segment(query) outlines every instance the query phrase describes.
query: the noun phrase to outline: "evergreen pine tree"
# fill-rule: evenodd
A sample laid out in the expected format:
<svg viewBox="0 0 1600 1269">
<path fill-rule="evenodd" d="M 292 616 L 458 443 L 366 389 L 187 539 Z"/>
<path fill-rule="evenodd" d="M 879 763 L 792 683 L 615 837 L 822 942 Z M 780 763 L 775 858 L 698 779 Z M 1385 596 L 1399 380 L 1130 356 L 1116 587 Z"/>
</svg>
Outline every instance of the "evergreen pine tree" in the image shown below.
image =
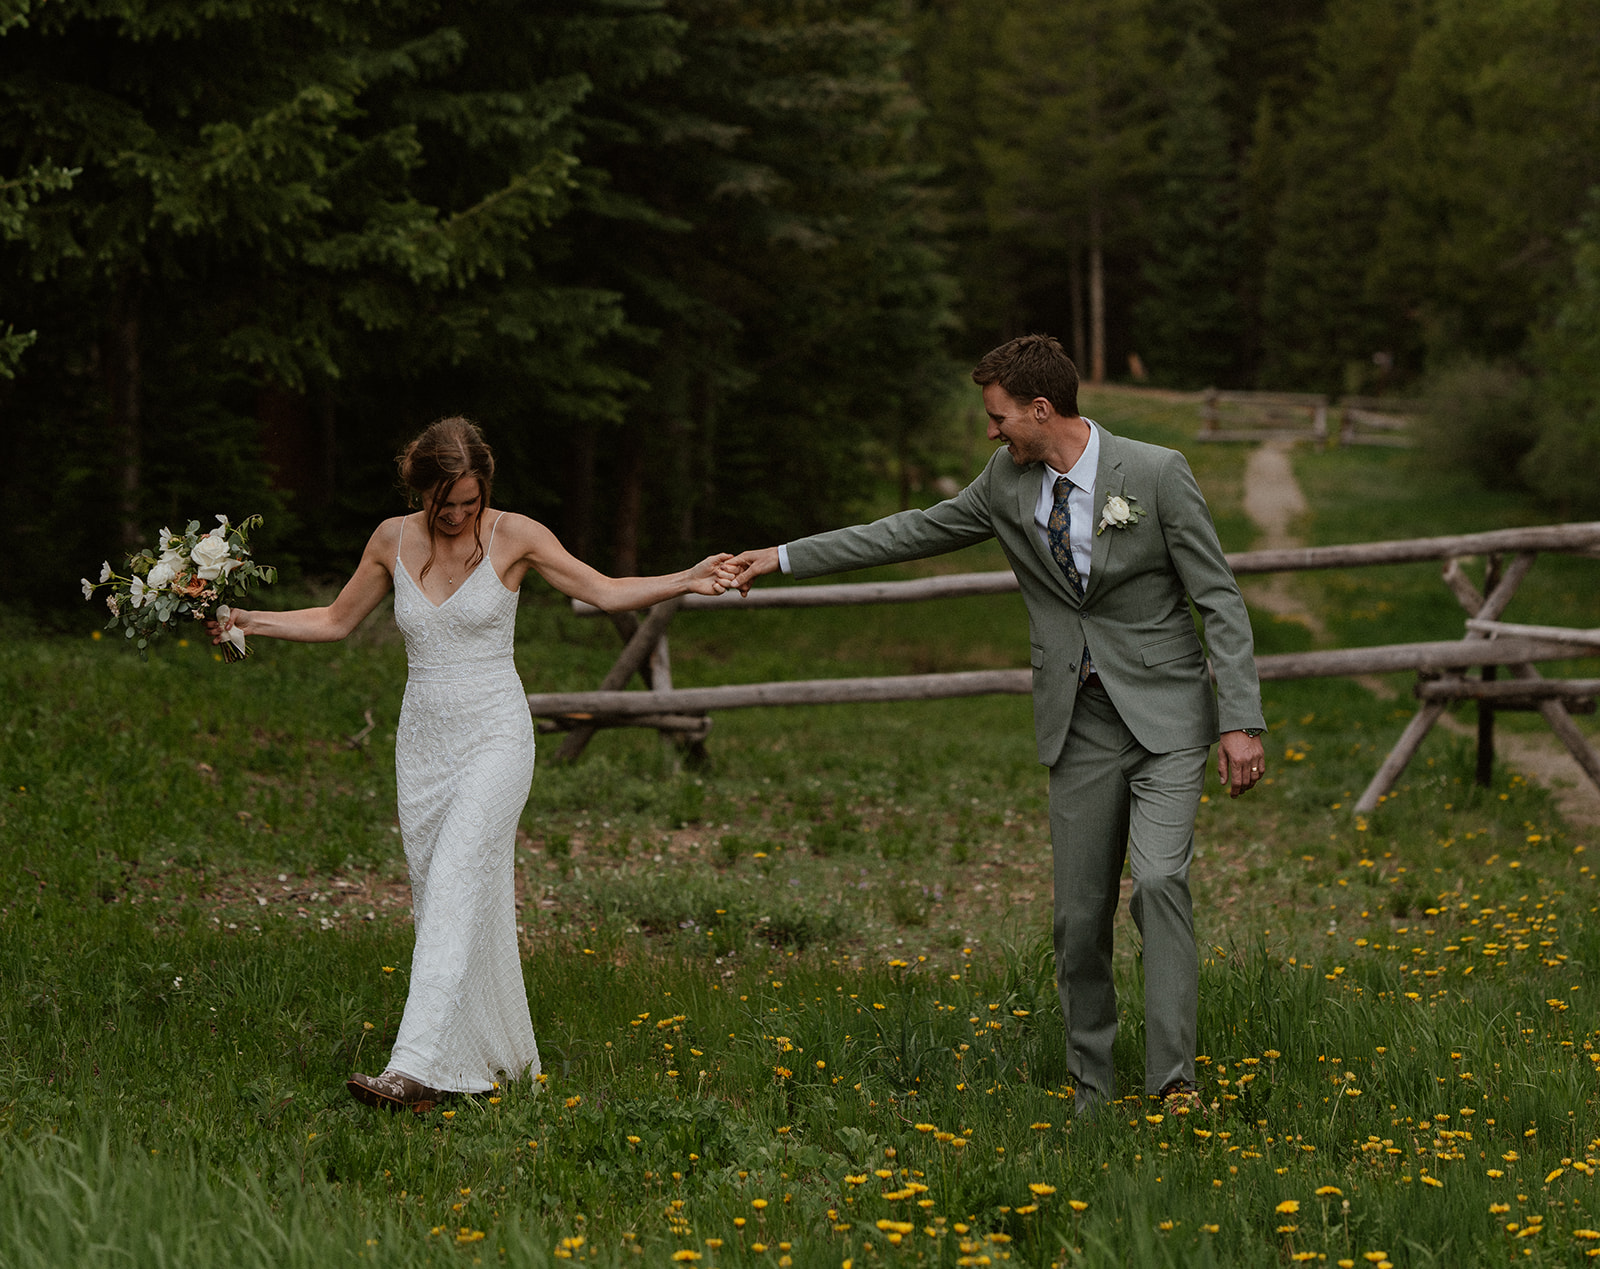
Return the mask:
<svg viewBox="0 0 1600 1269">
<path fill-rule="evenodd" d="M 1391 121 L 1389 104 L 1420 27 L 1420 3 L 1410 0 L 1336 0 L 1318 30 L 1314 88 L 1292 117 L 1284 157 L 1284 190 L 1276 208 L 1264 286 L 1262 379 L 1270 386 L 1336 392 L 1363 387 L 1375 352 L 1392 349 L 1405 319 L 1391 296 L 1370 291 L 1367 274 L 1388 203 L 1389 187 L 1384 147 Z"/>
<path fill-rule="evenodd" d="M 1135 341 L 1154 383 L 1193 388 L 1233 381 L 1238 364 L 1242 326 L 1237 291 L 1241 266 L 1236 175 L 1221 98 L 1223 87 L 1213 52 L 1201 35 L 1191 34 L 1168 78 L 1167 100 L 1141 273 L 1146 289 L 1135 310 Z"/>
</svg>

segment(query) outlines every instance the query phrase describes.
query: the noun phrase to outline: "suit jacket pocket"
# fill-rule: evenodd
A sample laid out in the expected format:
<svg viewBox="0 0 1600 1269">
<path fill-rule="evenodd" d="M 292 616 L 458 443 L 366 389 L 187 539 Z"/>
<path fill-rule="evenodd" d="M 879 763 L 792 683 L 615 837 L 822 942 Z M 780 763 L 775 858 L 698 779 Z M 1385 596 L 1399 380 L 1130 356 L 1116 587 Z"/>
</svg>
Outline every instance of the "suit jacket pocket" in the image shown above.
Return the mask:
<svg viewBox="0 0 1600 1269">
<path fill-rule="evenodd" d="M 1199 639 L 1193 631 L 1189 630 L 1145 645 L 1140 650 L 1142 661 L 1146 667 L 1161 665 L 1187 657 L 1199 655 L 1201 650 Z"/>
<path fill-rule="evenodd" d="M 1038 669 L 1042 668 L 1045 664 L 1045 652 L 1042 647 L 1035 645 L 1030 645 L 1030 663 L 1033 668 Z"/>
</svg>

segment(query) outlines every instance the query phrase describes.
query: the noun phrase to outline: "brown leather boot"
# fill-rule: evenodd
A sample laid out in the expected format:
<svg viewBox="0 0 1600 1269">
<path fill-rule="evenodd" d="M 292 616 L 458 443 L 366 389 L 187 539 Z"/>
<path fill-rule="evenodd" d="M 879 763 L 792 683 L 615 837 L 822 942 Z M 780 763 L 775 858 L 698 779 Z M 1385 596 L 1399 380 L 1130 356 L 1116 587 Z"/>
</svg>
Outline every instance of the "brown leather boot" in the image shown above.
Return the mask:
<svg viewBox="0 0 1600 1269">
<path fill-rule="evenodd" d="M 355 1075 L 347 1083 L 348 1090 L 356 1100 L 371 1107 L 393 1111 L 408 1109 L 416 1113 L 431 1111 L 441 1101 L 446 1099 L 447 1093 L 426 1086 L 415 1080 L 392 1071 L 386 1071 L 379 1076 Z"/>
</svg>

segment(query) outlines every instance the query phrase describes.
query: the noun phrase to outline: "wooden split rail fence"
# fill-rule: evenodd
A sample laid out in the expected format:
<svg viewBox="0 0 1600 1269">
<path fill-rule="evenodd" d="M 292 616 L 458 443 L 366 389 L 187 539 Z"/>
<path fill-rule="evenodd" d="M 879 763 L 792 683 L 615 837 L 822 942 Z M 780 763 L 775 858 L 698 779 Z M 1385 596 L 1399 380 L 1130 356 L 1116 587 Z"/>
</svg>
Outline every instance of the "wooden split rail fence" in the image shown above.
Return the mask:
<svg viewBox="0 0 1600 1269">
<path fill-rule="evenodd" d="M 1263 682 L 1415 671 L 1420 706 L 1353 809 L 1366 814 L 1391 790 L 1424 738 L 1453 702 L 1474 701 L 1479 711 L 1478 778 L 1486 784 L 1493 755 L 1493 719 L 1496 709 L 1530 709 L 1539 711 L 1599 788 L 1600 758 L 1570 716 L 1593 708 L 1600 679 L 1548 680 L 1540 676 L 1533 663 L 1600 656 L 1600 631 L 1513 624 L 1499 620 L 1541 551 L 1600 557 L 1600 522 L 1511 529 L 1447 537 L 1232 553 L 1226 558 L 1239 576 L 1443 560 L 1443 579 L 1467 614 L 1463 639 L 1257 656 L 1257 671 Z M 558 757 L 574 761 L 600 728 L 646 726 L 695 747 L 703 745 L 716 710 L 765 706 L 889 702 L 1031 692 L 1031 669 L 789 681 L 679 689 L 672 687 L 666 629 L 679 610 L 731 611 L 908 602 L 1017 592 L 1016 578 L 1009 571 L 949 575 L 906 581 L 774 587 L 713 597 L 692 595 L 653 607 L 641 621 L 632 614 L 611 615 L 626 645 L 598 690 L 529 695 L 529 706 L 543 730 L 568 732 Z M 1486 560 L 1481 590 L 1467 575 L 1463 563 L 1480 556 Z M 581 615 L 602 616 L 601 610 L 573 601 Z M 637 673 L 649 690 L 623 690 Z M 1502 666 L 1511 678 L 1496 679 Z"/>
<path fill-rule="evenodd" d="M 1341 398 L 1336 405 L 1324 394 L 1210 390 L 1204 392 L 1200 405 L 1201 428 L 1197 438 L 1202 441 L 1258 442 L 1265 440 L 1309 441 L 1322 448 L 1331 444 L 1409 447 L 1415 443 L 1411 435 L 1417 414 L 1425 408 L 1424 402 L 1374 397 L 1350 396 Z"/>
</svg>

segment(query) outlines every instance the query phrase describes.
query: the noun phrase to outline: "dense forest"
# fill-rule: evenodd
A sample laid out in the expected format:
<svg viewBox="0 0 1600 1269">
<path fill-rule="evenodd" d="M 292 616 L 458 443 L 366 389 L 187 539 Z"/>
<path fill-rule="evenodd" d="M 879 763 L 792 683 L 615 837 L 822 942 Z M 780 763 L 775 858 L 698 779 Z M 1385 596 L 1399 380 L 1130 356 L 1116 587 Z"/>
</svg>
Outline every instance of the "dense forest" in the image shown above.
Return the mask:
<svg viewBox="0 0 1600 1269">
<path fill-rule="evenodd" d="M 1012 333 L 1046 328 L 1069 344 L 1086 378 L 1425 396 L 1447 419 L 1438 431 L 1445 459 L 1546 490 L 1561 512 L 1593 508 L 1600 427 L 1600 0 L 540 0 L 211 0 L 4 0 L 0 19 L 0 598 L 51 605 L 103 557 L 189 515 L 267 513 L 263 552 L 314 577 L 339 573 L 380 516 L 398 508 L 390 458 L 431 417 L 460 412 L 482 421 L 502 460 L 496 501 L 546 519 L 581 556 L 616 572 L 680 563 L 714 544 L 732 549 L 839 523 L 883 474 L 915 469 L 968 359 Z"/>
</svg>

